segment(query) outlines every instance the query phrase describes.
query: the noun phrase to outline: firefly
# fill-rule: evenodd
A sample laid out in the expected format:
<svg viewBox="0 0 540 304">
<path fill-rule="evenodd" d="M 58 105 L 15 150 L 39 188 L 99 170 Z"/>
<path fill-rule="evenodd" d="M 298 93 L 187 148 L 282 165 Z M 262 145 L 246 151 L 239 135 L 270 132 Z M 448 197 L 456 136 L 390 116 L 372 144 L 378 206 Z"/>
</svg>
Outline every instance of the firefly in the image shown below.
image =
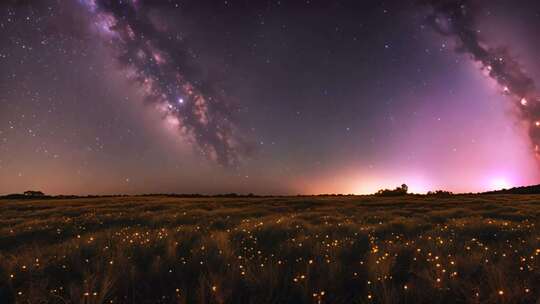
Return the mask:
<svg viewBox="0 0 540 304">
<path fill-rule="evenodd" d="M 523 98 L 522 98 L 520 102 L 521 102 L 521 105 L 526 106 L 528 102 L 527 99 Z"/>
</svg>

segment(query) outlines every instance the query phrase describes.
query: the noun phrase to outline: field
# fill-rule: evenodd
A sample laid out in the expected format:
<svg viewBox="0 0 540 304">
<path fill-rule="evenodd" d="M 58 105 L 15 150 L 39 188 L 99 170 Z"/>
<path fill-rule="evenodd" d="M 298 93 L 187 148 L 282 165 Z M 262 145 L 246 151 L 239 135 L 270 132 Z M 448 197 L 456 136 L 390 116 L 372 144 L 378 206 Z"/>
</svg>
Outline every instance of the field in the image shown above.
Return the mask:
<svg viewBox="0 0 540 304">
<path fill-rule="evenodd" d="M 0 303 L 538 303 L 540 295 L 540 195 L 465 195 L 448 197 L 411 196 L 386 198 L 366 196 L 247 198 L 206 198 L 132 197 L 23 201 L 0 200 Z"/>
</svg>

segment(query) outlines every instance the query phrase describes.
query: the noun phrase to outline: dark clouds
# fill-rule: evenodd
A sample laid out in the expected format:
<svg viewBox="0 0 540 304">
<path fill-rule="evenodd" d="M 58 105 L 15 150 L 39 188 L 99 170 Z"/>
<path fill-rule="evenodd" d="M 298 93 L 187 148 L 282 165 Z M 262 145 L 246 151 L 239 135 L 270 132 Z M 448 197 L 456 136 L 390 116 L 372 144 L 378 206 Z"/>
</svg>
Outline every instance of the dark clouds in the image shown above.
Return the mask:
<svg viewBox="0 0 540 304">
<path fill-rule="evenodd" d="M 118 54 L 118 60 L 131 78 L 139 84 L 144 91 L 146 102 L 158 106 L 167 122 L 174 125 L 196 145 L 204 155 L 224 166 L 235 166 L 243 156 L 247 154 L 247 145 L 239 135 L 239 131 L 234 122 L 235 109 L 228 101 L 225 95 L 203 76 L 196 64 L 197 54 L 192 53 L 181 34 L 174 26 L 163 22 L 159 17 L 161 7 L 138 1 L 114 1 L 99 0 L 95 1 L 81 1 L 93 13 L 93 25 Z"/>
<path fill-rule="evenodd" d="M 476 17 L 482 8 L 479 3 L 468 0 L 443 0 L 431 1 L 427 0 L 421 2 L 430 6 L 433 10 L 428 18 L 428 22 L 440 35 L 454 37 L 459 44 L 457 51 L 469 54 L 473 60 L 480 63 L 485 71 L 502 87 L 503 93 L 507 94 L 519 110 L 522 117 L 529 126 L 529 134 L 536 153 L 538 156 L 540 143 L 540 98 L 534 80 L 528 75 L 520 64 L 512 55 L 510 49 L 506 46 L 494 46 L 480 36 Z"/>
</svg>

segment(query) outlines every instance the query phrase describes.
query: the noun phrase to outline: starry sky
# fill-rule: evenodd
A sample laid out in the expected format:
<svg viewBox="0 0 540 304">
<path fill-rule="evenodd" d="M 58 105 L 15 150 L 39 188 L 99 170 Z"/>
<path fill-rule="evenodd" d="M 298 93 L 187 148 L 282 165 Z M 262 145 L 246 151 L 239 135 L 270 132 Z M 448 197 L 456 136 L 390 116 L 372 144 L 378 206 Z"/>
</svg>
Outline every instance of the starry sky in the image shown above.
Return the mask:
<svg viewBox="0 0 540 304">
<path fill-rule="evenodd" d="M 0 195 L 34 189 L 53 194 L 223 193 L 228 192 L 270 194 L 368 193 L 406 183 L 413 192 L 444 189 L 460 193 L 540 183 L 538 160 L 540 137 L 540 97 L 534 84 L 540 80 L 540 3 L 536 1 L 486 0 L 342 1 L 304 0 L 300 1 L 102 0 L 61 0 L 25 1 L 5 0 L 0 7 Z"/>
</svg>

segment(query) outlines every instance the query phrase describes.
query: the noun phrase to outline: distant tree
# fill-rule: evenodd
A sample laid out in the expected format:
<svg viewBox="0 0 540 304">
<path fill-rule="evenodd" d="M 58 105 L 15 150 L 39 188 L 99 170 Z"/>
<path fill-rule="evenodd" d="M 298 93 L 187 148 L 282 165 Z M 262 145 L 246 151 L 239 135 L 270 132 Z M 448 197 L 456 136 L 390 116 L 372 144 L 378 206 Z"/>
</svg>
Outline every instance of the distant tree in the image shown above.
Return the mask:
<svg viewBox="0 0 540 304">
<path fill-rule="evenodd" d="M 401 188 L 402 193 L 403 191 L 405 195 L 406 194 L 408 193 L 408 186 L 406 184 L 402 184 L 400 190 Z"/>
<path fill-rule="evenodd" d="M 46 195 L 43 192 L 39 191 L 34 191 L 28 190 L 30 191 L 25 191 L 24 194 L 25 196 L 34 197 L 42 197 Z"/>
<path fill-rule="evenodd" d="M 408 187 L 406 184 L 402 184 L 401 186 L 396 188 L 393 190 L 387 189 L 383 189 L 379 190 L 376 194 L 378 196 L 400 196 L 407 195 L 408 191 Z"/>
</svg>

